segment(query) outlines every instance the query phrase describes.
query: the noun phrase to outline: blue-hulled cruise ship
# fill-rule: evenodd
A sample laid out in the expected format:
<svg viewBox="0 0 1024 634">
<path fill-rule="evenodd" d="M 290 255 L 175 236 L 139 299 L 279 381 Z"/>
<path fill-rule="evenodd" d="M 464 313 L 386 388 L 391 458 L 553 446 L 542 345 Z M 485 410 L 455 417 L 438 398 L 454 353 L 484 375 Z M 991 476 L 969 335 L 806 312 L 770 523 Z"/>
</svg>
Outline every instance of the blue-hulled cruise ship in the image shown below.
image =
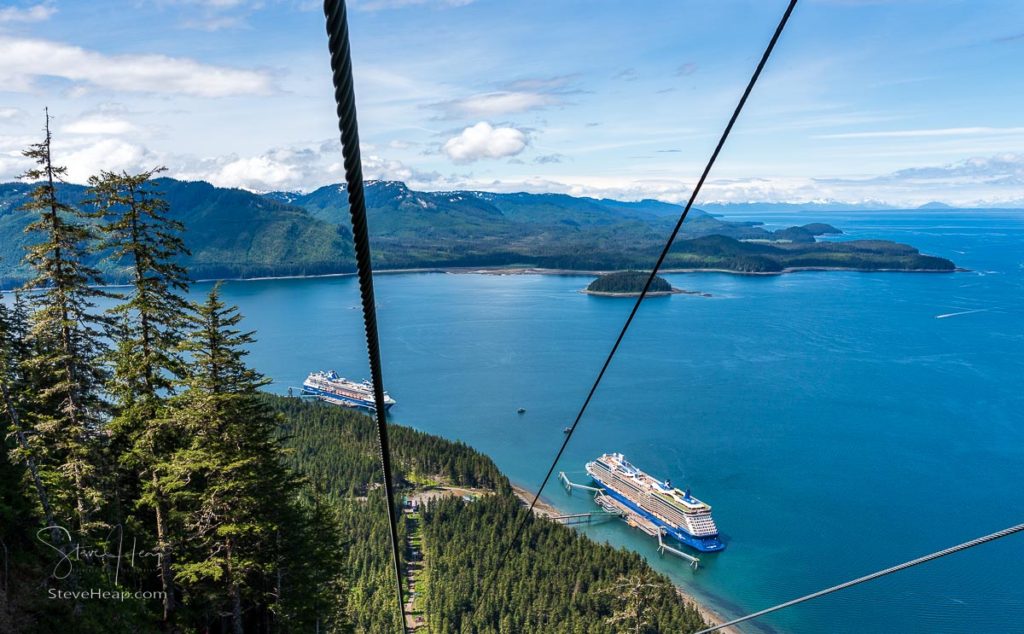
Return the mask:
<svg viewBox="0 0 1024 634">
<path fill-rule="evenodd" d="M 586 471 L 605 494 L 649 522 L 669 536 L 684 544 L 702 552 L 722 551 L 726 545 L 718 538 L 718 529 L 711 515 L 711 507 L 690 495 L 689 490 L 683 491 L 672 487 L 670 482 L 658 480 L 629 463 L 621 453 L 608 453 L 586 464 Z"/>
<path fill-rule="evenodd" d="M 311 373 L 304 382 L 302 389 L 303 393 L 336 405 L 376 410 L 373 391 L 373 384 L 367 381 L 358 383 L 339 376 L 334 370 Z M 387 410 L 397 402 L 385 391 L 385 409 Z"/>
</svg>

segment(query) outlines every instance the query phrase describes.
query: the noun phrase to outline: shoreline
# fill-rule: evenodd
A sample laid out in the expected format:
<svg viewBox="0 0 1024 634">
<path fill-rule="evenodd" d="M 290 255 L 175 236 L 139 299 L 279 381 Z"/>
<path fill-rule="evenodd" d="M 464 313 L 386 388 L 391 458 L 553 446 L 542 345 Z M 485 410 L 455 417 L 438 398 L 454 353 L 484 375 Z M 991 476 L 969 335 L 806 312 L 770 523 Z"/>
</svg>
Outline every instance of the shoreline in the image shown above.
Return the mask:
<svg viewBox="0 0 1024 634">
<path fill-rule="evenodd" d="M 420 267 L 396 269 L 379 269 L 374 271 L 374 275 L 386 275 L 432 273 L 462 275 L 468 274 L 501 276 L 512 275 L 553 275 L 571 277 L 593 277 L 615 272 L 620 269 L 569 269 L 534 267 Z M 940 269 L 878 269 L 817 266 L 813 267 L 788 267 L 778 271 L 758 272 L 716 268 L 664 268 L 659 270 L 659 274 L 708 273 L 719 273 L 742 276 L 778 276 L 792 273 L 811 272 L 840 272 L 845 271 L 867 273 L 946 273 L 967 272 L 971 270 L 958 267 L 952 270 Z M 196 283 L 206 283 L 220 281 L 258 281 L 355 277 L 357 272 L 344 272 L 307 275 L 293 275 L 223 278 L 203 278 L 192 281 Z M 695 292 L 680 289 L 684 293 Z"/>
<path fill-rule="evenodd" d="M 551 275 L 585 277 L 595 277 L 614 272 L 618 270 L 578 269 L 561 269 L 533 267 L 416 267 L 399 269 L 379 269 L 374 271 L 374 275 L 419 274 L 423 273 L 497 275 Z M 718 273 L 742 276 L 779 276 L 793 273 L 814 272 L 901 273 L 943 274 L 968 272 L 972 270 L 958 267 L 951 270 L 941 269 L 876 269 L 837 267 L 788 267 L 780 271 L 762 272 L 738 271 L 729 269 L 713 268 L 666 268 L 658 270 L 660 274 L 705 273 Z M 220 282 L 245 282 L 356 277 L 357 273 L 352 272 L 327 273 L 307 275 L 287 275 L 244 277 L 200 278 L 189 281 L 194 284 Z M 130 285 L 124 283 L 98 285 L 97 288 L 122 288 Z M 7 288 L 0 288 L 0 294 L 18 292 L 20 284 Z M 698 292 L 682 290 L 686 294 Z"/>
<path fill-rule="evenodd" d="M 660 291 L 648 292 L 646 297 L 650 297 L 669 296 L 679 294 L 704 297 L 713 297 L 710 293 L 699 291 L 689 290 L 672 287 L 671 291 Z M 592 291 L 588 289 L 583 289 L 578 292 L 583 294 L 601 297 L 626 298 L 635 298 L 640 296 L 640 292 L 618 292 Z"/>
<path fill-rule="evenodd" d="M 585 289 L 578 291 L 582 294 L 600 297 L 631 297 L 635 298 L 640 296 L 640 292 L 615 292 L 593 291 Z M 648 292 L 646 297 L 661 297 L 685 293 L 682 289 L 673 288 L 671 291 L 660 291 Z M 694 290 L 685 294 L 698 294 Z"/>
<path fill-rule="evenodd" d="M 705 622 L 711 626 L 725 622 L 729 620 L 701 601 L 696 596 L 673 581 L 672 585 L 678 596 L 685 602 L 691 604 Z M 561 510 L 540 498 L 534 508 L 534 515 L 550 519 L 562 514 Z M 526 488 L 516 484 L 511 484 L 514 495 L 528 507 L 534 495 Z M 724 634 L 745 634 L 734 626 L 719 629 Z"/>
</svg>

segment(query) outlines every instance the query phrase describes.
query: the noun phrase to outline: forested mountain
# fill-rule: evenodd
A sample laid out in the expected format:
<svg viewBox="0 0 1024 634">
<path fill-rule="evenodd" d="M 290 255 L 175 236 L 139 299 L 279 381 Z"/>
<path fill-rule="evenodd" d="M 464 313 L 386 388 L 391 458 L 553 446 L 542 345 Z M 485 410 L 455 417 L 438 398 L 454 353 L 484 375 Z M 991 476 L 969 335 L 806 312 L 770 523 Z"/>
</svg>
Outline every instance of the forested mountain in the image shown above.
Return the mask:
<svg viewBox="0 0 1024 634">
<path fill-rule="evenodd" d="M 190 255 L 181 254 L 178 261 L 187 267 L 193 279 L 248 277 L 279 275 L 310 275 L 351 270 L 351 233 L 346 225 L 329 224 L 312 217 L 302 209 L 241 190 L 218 188 L 203 182 L 186 182 L 165 178 L 153 179 L 153 186 L 169 204 L 169 216 L 189 227 L 183 238 Z M 25 183 L 0 184 L 0 287 L 10 287 L 27 278 L 27 268 L 21 264 L 23 249 L 33 238 L 23 232 L 33 217 L 21 209 L 33 186 Z M 106 260 L 103 251 L 89 254 L 87 261 L 100 267 L 105 279 L 121 283 L 127 279 L 125 268 Z M 86 208 L 87 188 L 80 185 L 57 183 L 57 198 L 69 205 Z"/>
<path fill-rule="evenodd" d="M 368 181 L 366 193 L 375 264 L 379 269 L 524 266 L 584 270 L 612 270 L 650 266 L 681 210 L 680 206 L 653 200 L 626 202 L 551 194 L 501 194 L 473 191 L 417 192 L 396 181 Z M 190 254 L 179 257 L 193 279 L 327 274 L 354 271 L 346 194 L 343 186 L 331 185 L 306 194 L 279 192 L 260 195 L 237 189 L 218 188 L 206 183 L 160 178 L 152 182 L 169 204 L 169 216 L 189 227 L 184 239 Z M 883 241 L 865 243 L 815 242 L 816 236 L 839 231 L 819 223 L 769 232 L 755 222 L 729 222 L 693 209 L 665 266 L 767 272 L 802 266 L 912 270 L 953 270 L 952 261 L 918 255 L 912 248 Z M 23 232 L 31 218 L 22 209 L 32 185 L 21 183 L 0 184 L 0 287 L 10 288 L 27 279 L 28 270 L 21 262 L 22 249 L 33 239 Z M 57 196 L 69 205 L 81 206 L 87 197 L 85 186 L 57 183 Z M 101 252 L 89 256 L 108 281 L 125 281 L 125 267 L 104 260 Z M 712 255 L 700 238 L 721 236 Z M 750 248 L 750 240 L 772 242 Z"/>
</svg>

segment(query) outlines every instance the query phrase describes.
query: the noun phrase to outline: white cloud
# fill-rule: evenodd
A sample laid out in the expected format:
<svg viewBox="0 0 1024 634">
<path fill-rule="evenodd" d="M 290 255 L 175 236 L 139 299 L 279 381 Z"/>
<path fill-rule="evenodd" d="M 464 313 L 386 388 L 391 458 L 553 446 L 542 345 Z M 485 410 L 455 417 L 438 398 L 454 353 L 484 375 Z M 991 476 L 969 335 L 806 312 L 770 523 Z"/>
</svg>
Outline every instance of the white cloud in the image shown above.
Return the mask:
<svg viewBox="0 0 1024 634">
<path fill-rule="evenodd" d="M 966 182 L 978 184 L 987 183 L 1010 184 L 1024 186 L 1024 155 L 1012 153 L 1005 153 L 987 157 L 973 157 L 960 161 L 939 166 L 907 168 L 885 175 L 872 178 L 869 182 L 881 183 L 892 182 L 911 182 L 924 186 L 930 183 L 959 183 Z M 838 179 L 834 182 L 852 182 Z"/>
<path fill-rule="evenodd" d="M 458 163 L 467 163 L 486 158 L 500 158 L 514 156 L 523 151 L 527 145 L 527 138 L 524 132 L 516 128 L 510 127 L 502 127 L 496 128 L 487 122 L 481 122 L 466 128 L 457 136 L 449 139 L 443 146 L 442 150 L 449 158 Z"/>
<path fill-rule="evenodd" d="M 972 158 L 944 166 L 912 168 L 866 178 L 812 178 L 808 177 L 714 178 L 706 182 L 697 200 L 697 205 L 716 203 L 764 202 L 823 203 L 835 202 L 914 207 L 927 202 L 938 201 L 961 207 L 1024 207 L 1024 155 L 1004 154 L 995 156 Z M 676 203 L 684 203 L 692 192 L 693 182 L 681 179 L 665 178 L 644 178 L 565 173 L 543 178 L 529 176 L 482 179 L 467 175 L 440 178 L 420 184 L 422 189 L 439 190 L 465 189 L 502 192 L 562 193 L 577 196 L 631 200 L 650 198 Z"/>
<path fill-rule="evenodd" d="M 703 204 L 737 202 L 816 202 L 873 203 L 911 207 L 935 200 L 963 207 L 1024 205 L 1024 155 L 1007 154 L 990 157 L 978 157 L 943 166 L 913 168 L 867 178 L 816 179 L 803 177 L 713 178 L 705 183 L 696 206 Z M 654 198 L 668 202 L 684 203 L 691 193 L 693 182 L 684 179 L 566 174 L 542 178 L 528 176 L 485 179 L 468 174 L 442 174 L 421 171 L 405 163 L 376 154 L 363 147 L 364 176 L 369 180 L 400 180 L 417 190 L 446 191 L 461 189 L 502 192 L 562 193 L 577 196 L 631 200 Z M 308 148 L 275 149 L 254 157 L 229 156 L 212 159 L 179 158 L 154 162 L 148 154 L 135 155 L 122 146 L 119 160 L 130 163 L 132 158 L 153 164 L 168 164 L 171 177 L 206 180 L 220 186 L 242 188 L 256 191 L 285 190 L 307 190 L 344 180 L 337 143 L 332 141 Z"/>
<path fill-rule="evenodd" d="M 35 22 L 44 21 L 50 18 L 57 11 L 51 4 L 38 4 L 32 6 L 23 8 L 15 7 L 8 7 L 0 8 L 0 24 L 18 22 Z"/>
<path fill-rule="evenodd" d="M 57 77 L 98 88 L 117 91 L 180 94 L 202 97 L 218 97 L 269 93 L 272 89 L 270 76 L 266 72 L 231 68 L 204 64 L 191 59 L 154 55 L 109 55 L 54 41 L 6 37 L 0 36 L 0 59 L 5 60 L 0 67 L 0 82 L 9 89 L 25 91 L 30 89 L 34 79 L 41 77 Z"/>
<path fill-rule="evenodd" d="M 1019 134 L 1024 134 L 1024 127 L 960 127 L 956 128 L 922 129 L 907 130 L 871 131 L 843 133 L 819 135 L 814 138 L 831 139 L 864 139 L 887 138 L 910 138 L 956 136 L 973 136 Z"/>
<path fill-rule="evenodd" d="M 67 180 L 71 182 L 85 183 L 91 175 L 97 174 L 101 171 L 118 171 L 138 172 L 155 167 L 160 164 L 158 157 L 144 146 L 115 138 L 108 138 L 81 144 L 55 141 L 54 152 L 57 164 L 65 165 L 68 169 Z"/>
<path fill-rule="evenodd" d="M 238 159 L 227 164 L 217 173 L 211 176 L 210 180 L 217 185 L 261 190 L 290 189 L 299 178 L 299 174 L 295 166 L 283 161 L 278 161 L 268 156 L 255 157 Z"/>
<path fill-rule="evenodd" d="M 16 119 L 23 115 L 23 111 L 17 108 L 9 107 L 0 107 L 0 121 Z"/>
<path fill-rule="evenodd" d="M 232 187 L 256 191 L 290 190 L 307 189 L 309 179 L 323 171 L 322 152 L 311 148 L 274 148 L 260 155 L 243 157 L 233 154 L 211 158 L 177 157 L 168 162 L 169 175 L 188 180 L 204 180 L 221 187 Z"/>
<path fill-rule="evenodd" d="M 139 128 L 130 122 L 126 120 L 106 114 L 94 114 L 82 117 L 63 126 L 62 131 L 69 134 L 90 135 L 120 135 L 138 132 Z"/>
<path fill-rule="evenodd" d="M 215 158 L 173 157 L 163 162 L 169 166 L 169 176 L 190 180 L 205 180 L 220 187 L 232 187 L 262 192 L 279 190 L 288 191 L 309 191 L 318 187 L 344 181 L 344 170 L 337 141 L 327 141 L 302 147 L 275 148 L 256 156 L 229 155 Z M 434 189 L 442 180 L 439 174 L 422 172 L 406 165 L 400 161 L 381 157 L 364 146 L 362 150 L 362 164 L 364 176 L 367 180 L 397 180 L 405 182 L 412 187 Z"/>
<path fill-rule="evenodd" d="M 441 110 L 444 116 L 448 118 L 467 118 L 474 119 L 485 118 L 543 108 L 562 103 L 561 99 L 555 95 L 533 92 L 501 91 L 474 95 L 466 98 L 437 103 L 431 106 Z"/>
</svg>

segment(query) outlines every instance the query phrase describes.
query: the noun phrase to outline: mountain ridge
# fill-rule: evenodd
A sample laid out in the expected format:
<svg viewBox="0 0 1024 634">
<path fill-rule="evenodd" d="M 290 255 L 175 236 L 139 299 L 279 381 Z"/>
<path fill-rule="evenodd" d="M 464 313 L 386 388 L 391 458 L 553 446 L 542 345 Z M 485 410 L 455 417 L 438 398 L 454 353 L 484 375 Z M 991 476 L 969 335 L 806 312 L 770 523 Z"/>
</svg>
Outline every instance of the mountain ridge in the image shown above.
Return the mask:
<svg viewBox="0 0 1024 634">
<path fill-rule="evenodd" d="M 379 269 L 522 266 L 577 270 L 611 270 L 650 267 L 683 207 L 655 200 L 629 202 L 554 194 L 502 193 L 475 191 L 420 192 L 399 181 L 367 181 L 365 191 L 375 266 Z M 195 279 L 314 275 L 348 273 L 354 270 L 346 188 L 339 184 L 325 186 L 308 193 L 270 192 L 259 194 L 240 189 L 217 187 L 206 182 L 162 178 L 152 181 L 170 205 L 170 215 L 186 225 L 185 241 L 192 255 L 182 261 Z M 693 208 L 666 263 L 666 267 L 720 269 L 742 272 L 778 272 L 799 267 L 923 270 L 952 270 L 955 265 L 947 260 L 922 255 L 914 248 L 883 241 L 816 241 L 816 236 L 840 231 L 821 222 L 771 231 L 757 221 L 730 221 Z M 29 272 L 21 262 L 24 247 L 33 239 L 23 231 L 33 218 L 20 210 L 33 186 L 29 183 L 0 183 L 0 286 L 10 288 L 26 280 Z M 95 254 L 93 261 L 113 284 L 124 280 L 124 267 Z M 58 195 L 73 205 L 82 205 L 87 192 L 83 185 L 59 184 Z"/>
</svg>

